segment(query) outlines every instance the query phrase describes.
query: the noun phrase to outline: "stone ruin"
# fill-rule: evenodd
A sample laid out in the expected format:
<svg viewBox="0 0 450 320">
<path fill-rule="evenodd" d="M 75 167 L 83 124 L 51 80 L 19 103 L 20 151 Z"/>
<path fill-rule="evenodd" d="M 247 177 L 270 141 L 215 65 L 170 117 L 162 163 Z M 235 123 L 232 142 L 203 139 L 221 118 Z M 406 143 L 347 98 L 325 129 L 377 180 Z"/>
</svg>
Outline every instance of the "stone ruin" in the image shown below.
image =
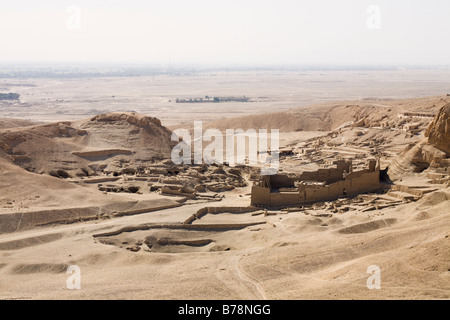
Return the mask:
<svg viewBox="0 0 450 320">
<path fill-rule="evenodd" d="M 368 167 L 362 170 L 354 171 L 352 161 L 348 160 L 340 160 L 336 162 L 336 168 L 330 168 L 322 169 L 312 172 L 303 172 L 302 174 L 291 176 L 283 174 L 279 174 L 268 176 L 261 176 L 259 180 L 252 186 L 251 197 L 251 206 L 274 207 L 283 207 L 299 205 L 323 201 L 330 201 L 342 198 L 358 195 L 362 193 L 366 193 L 375 192 L 380 190 L 380 164 L 378 160 L 369 160 Z"/>
<path fill-rule="evenodd" d="M 138 167 L 131 165 L 122 170 L 118 170 L 114 171 L 105 165 L 101 175 L 68 179 L 69 182 L 85 185 L 97 185 L 98 190 L 106 193 L 110 192 L 121 193 L 136 193 L 140 194 L 144 193 L 155 192 L 167 196 L 182 197 L 186 199 L 198 200 L 201 199 L 220 201 L 223 197 L 220 193 L 248 186 L 245 176 L 249 168 L 234 168 L 224 165 L 215 164 L 211 165 L 202 164 L 200 165 L 173 165 L 169 159 L 160 163 L 151 164 L 145 167 Z"/>
</svg>

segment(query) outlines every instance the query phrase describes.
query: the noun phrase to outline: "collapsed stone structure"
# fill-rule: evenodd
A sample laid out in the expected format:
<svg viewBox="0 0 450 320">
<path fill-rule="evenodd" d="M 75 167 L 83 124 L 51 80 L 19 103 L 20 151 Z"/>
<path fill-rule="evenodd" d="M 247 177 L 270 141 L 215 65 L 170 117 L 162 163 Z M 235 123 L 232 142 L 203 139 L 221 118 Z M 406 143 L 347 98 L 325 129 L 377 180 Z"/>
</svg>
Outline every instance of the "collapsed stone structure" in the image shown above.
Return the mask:
<svg viewBox="0 0 450 320">
<path fill-rule="evenodd" d="M 450 103 L 442 107 L 429 126 L 425 133 L 426 138 L 414 144 L 407 146 L 405 150 L 390 163 L 389 168 L 389 176 L 392 181 L 402 180 L 405 175 L 413 173 L 439 174 L 437 180 L 447 179 L 450 166 Z"/>
<path fill-rule="evenodd" d="M 368 168 L 357 171 L 353 171 L 353 165 L 351 160 L 340 160 L 336 162 L 336 168 L 328 168 L 320 169 L 314 172 L 305 172 L 296 176 L 292 176 L 280 174 L 268 176 L 261 176 L 260 180 L 252 186 L 251 201 L 251 206 L 276 207 L 289 206 L 324 201 L 330 201 L 349 196 L 354 196 L 362 193 L 377 192 L 380 188 L 380 164 L 378 160 L 369 160 Z"/>
</svg>

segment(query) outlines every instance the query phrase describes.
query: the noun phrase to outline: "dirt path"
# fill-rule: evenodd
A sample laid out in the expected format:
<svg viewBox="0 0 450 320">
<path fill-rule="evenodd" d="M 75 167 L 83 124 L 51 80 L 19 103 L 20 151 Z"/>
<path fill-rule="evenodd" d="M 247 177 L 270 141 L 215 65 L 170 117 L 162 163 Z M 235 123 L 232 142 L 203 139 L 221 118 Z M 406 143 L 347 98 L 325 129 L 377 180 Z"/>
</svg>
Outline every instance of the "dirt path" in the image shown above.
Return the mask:
<svg viewBox="0 0 450 320">
<path fill-rule="evenodd" d="M 262 299 L 267 300 L 267 297 L 264 291 L 258 283 L 253 279 L 246 275 L 240 265 L 241 259 L 251 252 L 254 252 L 260 249 L 255 249 L 250 251 L 248 250 L 237 252 L 233 252 L 220 263 L 217 267 L 215 274 L 218 280 L 220 280 L 227 288 L 230 291 L 231 299 L 258 300 Z"/>
<path fill-rule="evenodd" d="M 236 257 L 235 261 L 234 266 L 236 273 L 242 280 L 247 282 L 251 284 L 255 289 L 257 294 L 258 298 L 263 298 L 261 299 L 266 300 L 268 299 L 264 291 L 259 284 L 244 273 L 244 272 L 239 265 L 240 260 L 243 258 L 243 255 L 239 256 L 241 257 Z"/>
</svg>

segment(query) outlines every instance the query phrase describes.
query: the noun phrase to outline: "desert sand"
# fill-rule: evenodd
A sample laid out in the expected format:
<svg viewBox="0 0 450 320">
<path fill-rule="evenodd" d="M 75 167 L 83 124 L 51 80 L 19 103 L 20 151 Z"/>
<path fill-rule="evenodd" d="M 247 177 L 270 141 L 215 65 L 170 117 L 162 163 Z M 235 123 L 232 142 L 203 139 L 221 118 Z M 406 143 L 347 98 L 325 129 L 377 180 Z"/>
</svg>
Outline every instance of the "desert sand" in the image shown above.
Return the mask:
<svg viewBox="0 0 450 320">
<path fill-rule="evenodd" d="M 450 299 L 450 233 L 449 120 L 450 98 L 442 88 L 435 88 L 436 92 L 423 85 L 420 93 L 407 80 L 396 88 L 391 82 L 379 80 L 369 91 L 363 84 L 355 92 L 350 90 L 352 81 L 343 88 L 327 84 L 330 94 L 322 101 L 316 97 L 301 101 L 303 87 L 287 98 L 304 78 L 290 74 L 238 75 L 202 75 L 197 81 L 165 77 L 149 79 L 151 92 L 134 86 L 145 79 L 121 79 L 51 80 L 28 79 L 37 87 L 21 87 L 21 103 L 2 105 L 0 124 L 0 299 L 364 299 Z M 172 129 L 183 127 L 191 130 L 193 119 L 204 120 L 204 128 L 280 129 L 280 147 L 292 151 L 280 159 L 280 173 L 294 173 L 327 167 L 338 159 L 351 159 L 355 166 L 364 165 L 368 158 L 377 158 L 390 178 L 383 181 L 379 192 L 300 206 L 271 208 L 251 207 L 251 187 L 258 177 L 259 169 L 248 166 L 234 167 L 223 165 L 174 165 L 170 159 Z M 252 83 L 261 101 L 247 104 L 233 103 L 220 108 L 206 104 L 180 111 L 172 101 L 178 97 L 218 94 L 249 95 Z M 67 288 L 68 266 L 79 266 L 82 289 L 71 290 Z M 381 290 L 367 288 L 368 266 L 378 266 L 381 273 Z M 330 81 L 347 80 L 347 75 L 333 74 Z M 133 103 L 133 91 L 142 92 L 141 99 Z M 309 74 L 309 82 L 325 75 Z M 272 83 L 287 83 L 283 91 Z M 77 91 L 68 90 L 76 82 Z M 377 97 L 376 92 L 390 87 Z M 95 89 L 108 83 L 105 90 Z M 215 112 L 205 112 L 209 108 L 217 108 Z"/>
</svg>

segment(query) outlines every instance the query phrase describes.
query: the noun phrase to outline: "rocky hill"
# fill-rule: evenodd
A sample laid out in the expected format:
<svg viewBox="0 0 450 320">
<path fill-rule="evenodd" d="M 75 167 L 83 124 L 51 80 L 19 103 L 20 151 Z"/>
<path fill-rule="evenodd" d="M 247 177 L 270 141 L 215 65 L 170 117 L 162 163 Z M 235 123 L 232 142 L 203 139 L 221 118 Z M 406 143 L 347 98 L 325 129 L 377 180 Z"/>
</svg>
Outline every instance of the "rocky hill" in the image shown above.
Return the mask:
<svg viewBox="0 0 450 320">
<path fill-rule="evenodd" d="M 425 134 L 428 139 L 429 143 L 438 149 L 443 151 L 450 155 L 450 104 L 446 104 L 439 112 L 431 124 Z"/>
<path fill-rule="evenodd" d="M 450 163 L 450 104 L 446 104 L 437 114 L 425 133 L 426 138 L 415 144 L 410 145 L 396 158 L 393 161 L 389 167 L 389 177 L 394 180 L 400 179 L 406 175 L 412 173 L 421 173 L 428 169 L 435 169 L 439 172 L 442 171 L 447 173 Z"/>
<path fill-rule="evenodd" d="M 170 158 L 170 153 L 172 148 L 171 131 L 161 125 L 158 119 L 133 113 L 111 113 L 96 116 L 90 119 L 73 122 L 61 122 L 42 125 L 12 128 L 0 130 L 0 156 L 31 172 L 48 174 L 59 177 L 91 175 L 103 171 L 119 171 L 125 168 L 132 170 L 153 162 Z"/>
</svg>

